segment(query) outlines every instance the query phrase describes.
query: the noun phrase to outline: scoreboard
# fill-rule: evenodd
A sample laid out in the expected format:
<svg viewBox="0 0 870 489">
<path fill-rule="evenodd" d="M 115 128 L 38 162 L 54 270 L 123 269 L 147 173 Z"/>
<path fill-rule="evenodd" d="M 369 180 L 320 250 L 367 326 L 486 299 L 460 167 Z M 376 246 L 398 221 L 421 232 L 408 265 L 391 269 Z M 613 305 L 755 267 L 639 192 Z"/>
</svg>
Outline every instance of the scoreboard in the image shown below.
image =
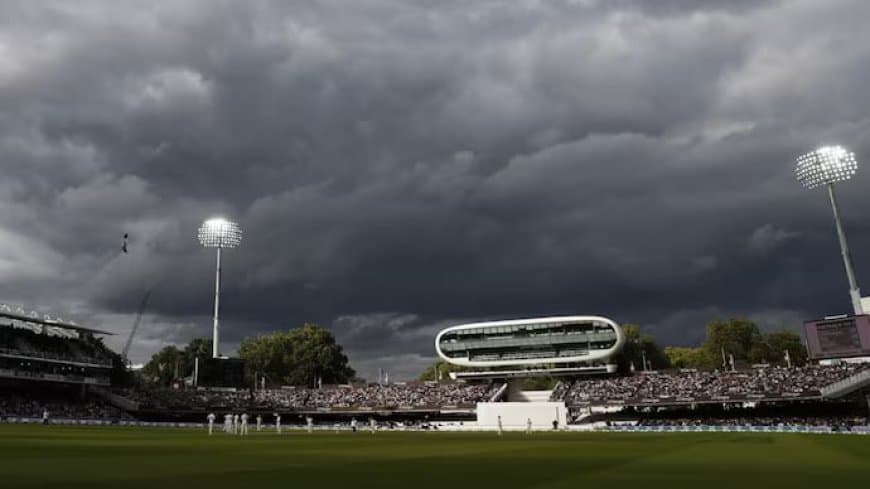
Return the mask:
<svg viewBox="0 0 870 489">
<path fill-rule="evenodd" d="M 804 323 L 804 330 L 808 348 L 808 352 L 811 359 L 819 359 L 864 356 L 870 356 L 870 316 L 866 315 L 843 317 L 810 321 Z"/>
</svg>

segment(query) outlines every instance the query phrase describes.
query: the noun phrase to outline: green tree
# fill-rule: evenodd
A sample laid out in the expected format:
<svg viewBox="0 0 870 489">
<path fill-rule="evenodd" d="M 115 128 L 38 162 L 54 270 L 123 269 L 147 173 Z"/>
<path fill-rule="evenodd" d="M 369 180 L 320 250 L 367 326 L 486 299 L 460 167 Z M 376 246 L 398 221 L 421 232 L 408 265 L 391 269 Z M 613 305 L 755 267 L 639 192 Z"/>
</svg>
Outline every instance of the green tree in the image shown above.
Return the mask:
<svg viewBox="0 0 870 489">
<path fill-rule="evenodd" d="M 765 353 L 762 336 L 756 324 L 746 318 L 734 318 L 727 320 L 714 320 L 707 324 L 707 337 L 701 348 L 714 367 L 722 367 L 722 351 L 727 356 L 732 354 L 736 361 L 748 361 L 753 362 L 758 361 Z"/>
<path fill-rule="evenodd" d="M 319 378 L 326 384 L 347 382 L 355 375 L 341 346 L 337 344 L 334 337 L 328 330 L 313 324 L 306 325 L 286 331 L 280 331 L 245 339 L 239 347 L 239 356 L 247 362 L 247 375 L 265 376 L 267 382 L 273 385 L 313 385 Z"/>
<path fill-rule="evenodd" d="M 661 346 L 655 340 L 650 334 L 641 333 L 639 325 L 629 324 L 622 325 L 626 338 L 625 344 L 622 351 L 617 360 L 620 370 L 625 371 L 629 371 L 632 364 L 636 370 L 644 370 L 644 357 L 649 368 L 654 370 L 666 368 L 670 366 L 669 360 Z"/>
<path fill-rule="evenodd" d="M 176 375 L 183 376 L 182 366 L 183 360 L 182 352 L 172 345 L 165 347 L 153 355 L 149 361 L 143 368 L 143 375 L 144 379 L 147 383 L 164 387 L 169 386 L 176 379 Z"/>
<path fill-rule="evenodd" d="M 213 340 L 206 338 L 194 338 L 181 352 L 181 364 L 180 375 L 184 377 L 189 377 L 194 375 L 196 359 L 199 358 L 198 385 L 209 385 L 213 379 L 215 372 L 216 374 L 215 362 L 212 358 L 212 350 Z"/>
<path fill-rule="evenodd" d="M 807 360 L 807 353 L 799 334 L 788 330 L 782 330 L 769 333 L 763 335 L 763 340 L 765 351 L 765 361 L 780 365 L 786 365 L 785 354 L 787 350 L 792 366 L 800 366 L 806 364 Z"/>
<path fill-rule="evenodd" d="M 709 368 L 711 363 L 705 352 L 701 348 L 679 347 L 667 346 L 664 350 L 666 356 L 668 357 L 670 365 L 674 368 L 691 368 L 700 369 Z"/>
<path fill-rule="evenodd" d="M 451 364 L 440 359 L 428 367 L 424 371 L 419 377 L 420 381 L 450 380 L 449 373 L 453 372 L 457 372 L 465 370 L 463 367 Z M 438 378 L 440 374 L 441 379 Z"/>
</svg>

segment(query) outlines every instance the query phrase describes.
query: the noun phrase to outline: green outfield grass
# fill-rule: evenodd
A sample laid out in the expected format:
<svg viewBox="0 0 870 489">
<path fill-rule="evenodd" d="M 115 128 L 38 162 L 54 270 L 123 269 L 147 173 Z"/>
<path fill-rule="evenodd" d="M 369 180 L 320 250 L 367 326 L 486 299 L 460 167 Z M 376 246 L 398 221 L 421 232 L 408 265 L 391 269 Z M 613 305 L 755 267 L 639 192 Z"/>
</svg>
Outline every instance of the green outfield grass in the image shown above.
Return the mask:
<svg viewBox="0 0 870 489">
<path fill-rule="evenodd" d="M 866 486 L 870 481 L 870 437 L 784 434 L 677 434 L 537 433 L 531 436 L 513 432 L 498 438 L 494 433 L 322 433 L 310 435 L 296 432 L 282 434 L 264 433 L 242 438 L 221 434 L 210 437 L 200 431 L 121 428 L 0 425 L 0 488 L 34 487 L 131 489 L 210 488 L 259 489 L 269 487 L 293 488 L 362 487 L 415 489 L 430 488 L 619 488 L 691 487 L 695 488 L 810 487 L 825 489 Z"/>
</svg>

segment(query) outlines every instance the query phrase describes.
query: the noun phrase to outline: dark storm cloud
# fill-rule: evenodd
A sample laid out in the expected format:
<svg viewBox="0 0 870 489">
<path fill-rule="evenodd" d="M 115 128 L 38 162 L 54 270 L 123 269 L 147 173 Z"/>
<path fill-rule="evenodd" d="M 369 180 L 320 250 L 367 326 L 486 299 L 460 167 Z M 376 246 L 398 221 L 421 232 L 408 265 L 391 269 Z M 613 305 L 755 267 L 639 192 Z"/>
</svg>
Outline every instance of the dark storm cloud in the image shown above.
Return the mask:
<svg viewBox="0 0 870 489">
<path fill-rule="evenodd" d="M 792 158 L 819 143 L 846 143 L 863 159 L 870 153 L 870 102 L 864 84 L 870 73 L 870 40 L 861 23 L 869 9 L 861 2 L 602 2 L 369 2 L 151 2 L 147 6 L 108 2 L 5 2 L 0 5 L 0 198 L 0 292 L 5 300 L 61 311 L 123 334 L 128 331 L 145 290 L 156 286 L 135 351 L 140 360 L 163 344 L 208 334 L 213 255 L 197 247 L 194 231 L 203 218 L 221 213 L 239 220 L 247 232 L 243 246 L 226 254 L 224 309 L 228 347 L 250 334 L 315 320 L 332 327 L 366 377 L 380 366 L 408 376 L 432 358 L 432 335 L 443 325 L 465 320 L 559 313 L 598 313 L 647 326 L 665 342 L 689 344 L 702 338 L 704 321 L 716 316 L 751 315 L 766 327 L 796 326 L 801 318 L 847 310 L 848 298 L 824 193 L 802 191 L 793 180 Z M 868 171 L 839 189 L 860 277 L 869 272 Z M 129 255 L 118 254 L 123 232 L 131 234 Z"/>
</svg>

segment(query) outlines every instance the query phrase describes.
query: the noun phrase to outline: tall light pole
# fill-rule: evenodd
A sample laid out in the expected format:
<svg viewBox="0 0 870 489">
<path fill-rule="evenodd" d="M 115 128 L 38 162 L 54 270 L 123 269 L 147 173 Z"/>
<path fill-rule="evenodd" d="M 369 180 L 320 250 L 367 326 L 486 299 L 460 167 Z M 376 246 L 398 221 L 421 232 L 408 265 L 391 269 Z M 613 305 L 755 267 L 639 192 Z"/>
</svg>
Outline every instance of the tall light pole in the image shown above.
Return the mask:
<svg viewBox="0 0 870 489">
<path fill-rule="evenodd" d="M 213 321 L 213 358 L 220 358 L 219 337 L 219 312 L 221 269 L 221 252 L 223 248 L 232 249 L 240 245 L 242 238 L 242 231 L 237 223 L 221 218 L 213 218 L 203 222 L 198 231 L 198 237 L 201 244 L 207 248 L 216 248 L 216 266 L 214 312 Z"/>
<path fill-rule="evenodd" d="M 804 155 L 798 157 L 795 171 L 797 179 L 805 188 L 810 189 L 825 185 L 827 189 L 833 212 L 843 260 L 850 289 L 849 291 L 855 315 L 860 315 L 864 313 L 861 301 L 861 294 L 857 282 L 852 264 L 851 257 L 842 223 L 833 185 L 838 182 L 850 179 L 857 172 L 857 162 L 853 153 L 840 146 L 824 146 Z"/>
</svg>

